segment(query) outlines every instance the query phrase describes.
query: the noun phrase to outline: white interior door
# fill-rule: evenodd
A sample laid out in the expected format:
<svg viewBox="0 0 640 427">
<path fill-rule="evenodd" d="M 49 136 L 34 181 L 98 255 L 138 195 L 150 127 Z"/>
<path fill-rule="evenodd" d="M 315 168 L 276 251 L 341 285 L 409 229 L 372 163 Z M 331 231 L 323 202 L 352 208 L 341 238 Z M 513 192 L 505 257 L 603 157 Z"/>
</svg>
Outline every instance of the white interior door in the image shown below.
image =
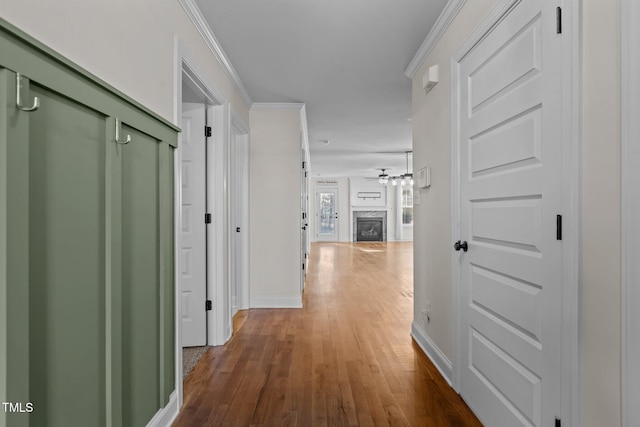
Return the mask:
<svg viewBox="0 0 640 427">
<path fill-rule="evenodd" d="M 457 65 L 460 205 L 459 281 L 459 347 L 461 351 L 460 394 L 486 426 L 553 426 L 560 415 L 561 378 L 562 282 L 562 244 L 557 228 L 558 215 L 562 215 L 561 170 L 562 140 L 561 117 L 561 36 L 556 33 L 556 3 L 546 0 L 522 0 L 479 39 Z"/>
<path fill-rule="evenodd" d="M 317 241 L 338 241 L 338 196 L 339 196 L 337 188 L 325 188 L 317 190 L 316 207 L 316 219 Z"/>
<path fill-rule="evenodd" d="M 180 261 L 180 270 L 182 342 L 184 347 L 206 345 L 206 315 L 205 311 L 206 291 L 206 231 L 205 227 L 206 191 L 206 173 L 205 124 L 206 106 L 201 103 L 183 103 L 182 129 L 180 147 L 182 154 L 181 174 L 182 192 L 182 207 L 180 230 L 181 234 Z"/>
</svg>

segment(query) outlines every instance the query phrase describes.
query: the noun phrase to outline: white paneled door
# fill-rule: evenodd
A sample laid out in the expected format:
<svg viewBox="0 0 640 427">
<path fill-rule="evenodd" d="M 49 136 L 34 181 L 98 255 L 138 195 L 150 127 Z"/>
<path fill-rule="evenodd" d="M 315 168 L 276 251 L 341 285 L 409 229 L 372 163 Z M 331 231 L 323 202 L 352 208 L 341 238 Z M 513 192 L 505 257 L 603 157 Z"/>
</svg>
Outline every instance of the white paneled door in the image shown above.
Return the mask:
<svg viewBox="0 0 640 427">
<path fill-rule="evenodd" d="M 182 196 L 182 206 L 180 230 L 181 235 L 180 260 L 180 293 L 182 336 L 182 344 L 185 347 L 206 345 L 206 313 L 205 309 L 206 293 L 206 229 L 205 221 L 206 199 L 206 156 L 205 139 L 206 110 L 204 104 L 183 103 L 182 129 L 180 147 L 182 154 L 181 174 Z"/>
<path fill-rule="evenodd" d="M 547 0 L 523 0 L 518 2 L 465 53 L 457 64 L 460 206 L 460 241 L 455 244 L 459 261 L 459 347 L 461 351 L 460 394 L 485 425 L 494 427 L 537 426 L 553 426 L 560 414 L 562 302 L 562 242 L 558 227 L 561 213 L 562 153 L 561 104 L 562 81 L 561 35 L 557 34 L 557 5 Z"/>
</svg>

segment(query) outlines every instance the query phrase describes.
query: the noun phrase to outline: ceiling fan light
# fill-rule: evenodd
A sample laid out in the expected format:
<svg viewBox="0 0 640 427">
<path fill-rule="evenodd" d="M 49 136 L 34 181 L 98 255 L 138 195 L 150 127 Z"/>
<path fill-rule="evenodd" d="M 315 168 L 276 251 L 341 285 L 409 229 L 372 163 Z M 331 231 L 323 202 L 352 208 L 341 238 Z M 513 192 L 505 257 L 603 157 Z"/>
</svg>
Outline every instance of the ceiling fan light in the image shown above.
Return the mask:
<svg viewBox="0 0 640 427">
<path fill-rule="evenodd" d="M 381 185 L 385 185 L 387 184 L 389 180 L 388 176 L 380 176 L 379 178 L 379 182 Z"/>
</svg>

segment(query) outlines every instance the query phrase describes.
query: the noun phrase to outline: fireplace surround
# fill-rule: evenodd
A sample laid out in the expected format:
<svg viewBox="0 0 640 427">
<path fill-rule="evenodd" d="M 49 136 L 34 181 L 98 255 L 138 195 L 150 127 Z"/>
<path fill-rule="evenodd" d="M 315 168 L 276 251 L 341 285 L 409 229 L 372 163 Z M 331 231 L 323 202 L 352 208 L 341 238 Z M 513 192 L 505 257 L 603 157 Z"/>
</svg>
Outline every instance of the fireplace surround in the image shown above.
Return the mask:
<svg viewBox="0 0 640 427">
<path fill-rule="evenodd" d="M 353 242 L 387 241 L 387 211 L 355 211 L 353 214 Z"/>
</svg>

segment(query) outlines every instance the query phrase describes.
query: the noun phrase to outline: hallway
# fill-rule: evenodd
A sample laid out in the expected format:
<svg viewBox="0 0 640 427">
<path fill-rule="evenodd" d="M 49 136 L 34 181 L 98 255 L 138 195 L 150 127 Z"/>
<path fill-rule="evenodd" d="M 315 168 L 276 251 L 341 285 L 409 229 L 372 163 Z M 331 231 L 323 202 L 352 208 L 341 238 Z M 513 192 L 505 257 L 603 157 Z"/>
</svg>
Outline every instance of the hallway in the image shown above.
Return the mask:
<svg viewBox="0 0 640 427">
<path fill-rule="evenodd" d="M 458 395 L 447 385 L 436 369 L 410 337 L 413 308 L 413 275 L 412 242 L 359 244 L 343 243 L 313 243 L 302 309 L 257 309 L 239 312 L 234 319 L 234 336 L 227 345 L 209 349 L 184 382 L 184 407 L 173 426 L 245 426 L 256 425 L 341 426 L 345 425 L 462 426 L 476 426 L 480 424 Z"/>
</svg>

